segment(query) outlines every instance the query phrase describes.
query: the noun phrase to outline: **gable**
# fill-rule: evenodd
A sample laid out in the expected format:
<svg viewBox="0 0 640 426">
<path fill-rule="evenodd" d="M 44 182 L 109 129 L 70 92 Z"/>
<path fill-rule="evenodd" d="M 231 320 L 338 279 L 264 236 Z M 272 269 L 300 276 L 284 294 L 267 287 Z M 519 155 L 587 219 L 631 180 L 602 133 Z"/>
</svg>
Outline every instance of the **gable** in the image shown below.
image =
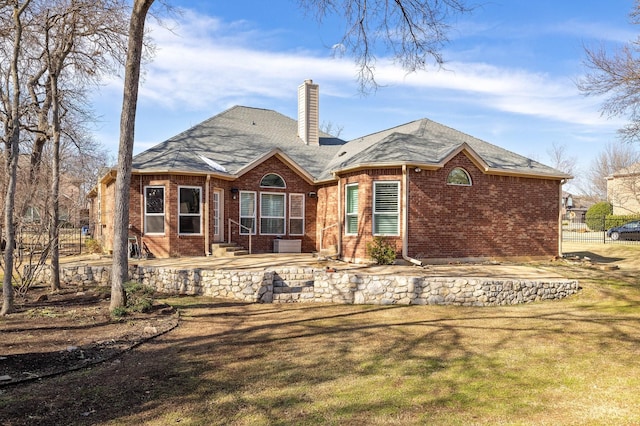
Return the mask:
<svg viewBox="0 0 640 426">
<path fill-rule="evenodd" d="M 169 171 L 191 173 L 205 173 L 234 178 L 242 174 L 246 169 L 270 156 L 277 150 L 306 174 L 314 179 L 319 175 L 340 146 L 346 142 L 321 132 L 319 145 L 313 146 L 305 145 L 297 135 L 297 124 L 295 120 L 271 110 L 236 106 L 201 123 L 135 156 L 133 160 L 133 168 L 137 171 Z"/>
</svg>

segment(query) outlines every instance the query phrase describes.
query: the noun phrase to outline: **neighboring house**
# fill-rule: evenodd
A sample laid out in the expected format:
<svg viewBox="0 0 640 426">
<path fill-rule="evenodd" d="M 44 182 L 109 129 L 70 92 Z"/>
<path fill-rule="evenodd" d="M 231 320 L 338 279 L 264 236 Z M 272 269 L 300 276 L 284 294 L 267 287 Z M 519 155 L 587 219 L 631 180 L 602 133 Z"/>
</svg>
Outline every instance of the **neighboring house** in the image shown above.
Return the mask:
<svg viewBox="0 0 640 426">
<path fill-rule="evenodd" d="M 627 215 L 640 213 L 640 163 L 637 163 L 617 171 L 607 178 L 607 199 L 613 205 L 613 215 Z"/>
<path fill-rule="evenodd" d="M 50 165 L 46 162 L 42 163 L 33 183 L 30 179 L 30 154 L 21 154 L 18 160 L 15 201 L 15 210 L 18 214 L 14 214 L 15 221 L 17 226 L 38 227 L 42 225 L 48 226 L 51 208 L 51 174 Z M 69 175 L 61 173 L 59 183 L 59 218 L 61 226 L 79 227 L 87 223 L 88 215 L 85 196 L 81 190 L 81 182 Z M 0 180 L 0 193 L 5 194 L 7 185 L 6 175 L 1 175 Z M 4 165 L 5 160 L 3 153 L 0 158 Z"/>
<path fill-rule="evenodd" d="M 562 216 L 563 220 L 573 223 L 585 223 L 586 213 L 588 210 L 594 203 L 593 201 L 585 197 L 576 195 L 563 191 L 562 200 Z"/>
<path fill-rule="evenodd" d="M 333 247 L 345 261 L 366 261 L 366 245 L 376 236 L 383 236 L 406 260 L 526 257 L 549 257 L 559 253 L 559 227 L 562 183 L 571 176 L 433 121 L 422 119 L 349 141 L 335 138 L 318 130 L 318 86 L 309 80 L 300 85 L 298 122 L 274 111 L 240 106 L 233 107 L 133 157 L 130 205 L 130 235 L 144 242 L 156 257 L 210 255 L 212 243 L 230 241 L 249 248 L 249 233 L 253 253 L 274 251 L 274 240 L 298 240 L 304 253 Z M 97 224 L 95 235 L 101 239 L 106 251 L 112 248 L 115 171 L 108 172 L 90 195 L 93 221 Z"/>
</svg>

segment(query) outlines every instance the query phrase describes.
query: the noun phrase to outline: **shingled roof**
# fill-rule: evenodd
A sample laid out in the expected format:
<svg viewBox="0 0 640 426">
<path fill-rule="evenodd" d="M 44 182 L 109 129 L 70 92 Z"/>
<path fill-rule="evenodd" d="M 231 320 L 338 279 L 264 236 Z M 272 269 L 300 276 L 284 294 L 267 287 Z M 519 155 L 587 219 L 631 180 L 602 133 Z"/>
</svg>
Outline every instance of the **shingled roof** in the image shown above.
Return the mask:
<svg viewBox="0 0 640 426">
<path fill-rule="evenodd" d="M 395 165 L 408 165 L 426 168 L 440 168 L 455 154 L 464 151 L 471 156 L 478 166 L 486 172 L 498 174 L 509 174 L 564 179 L 572 178 L 567 174 L 530 159 L 428 119 L 421 119 L 389 129 L 352 140 L 341 149 L 327 166 L 324 177 L 333 172 L 365 167 L 381 167 Z"/>
<path fill-rule="evenodd" d="M 365 167 L 383 167 L 407 165 L 428 168 L 441 168 L 453 155 L 464 151 L 480 168 L 489 173 L 521 175 L 558 179 L 568 179 L 569 175 L 522 156 L 427 119 L 419 120 L 352 140 L 348 142 L 321 132 L 319 146 L 307 145 L 297 136 L 297 121 L 272 110 L 235 106 L 135 156 L 133 160 L 134 172 L 213 173 L 233 179 L 242 173 L 247 166 L 277 152 L 306 172 L 309 178 L 317 182 L 332 180 L 335 173 Z"/>
<path fill-rule="evenodd" d="M 231 177 L 236 176 L 246 166 L 276 151 L 280 152 L 315 178 L 322 174 L 326 165 L 345 141 L 320 132 L 320 146 L 306 145 L 297 135 L 297 121 L 272 110 L 235 106 L 133 157 L 133 170 L 146 172 L 159 171 L 166 171 L 190 173 L 214 173 Z"/>
</svg>

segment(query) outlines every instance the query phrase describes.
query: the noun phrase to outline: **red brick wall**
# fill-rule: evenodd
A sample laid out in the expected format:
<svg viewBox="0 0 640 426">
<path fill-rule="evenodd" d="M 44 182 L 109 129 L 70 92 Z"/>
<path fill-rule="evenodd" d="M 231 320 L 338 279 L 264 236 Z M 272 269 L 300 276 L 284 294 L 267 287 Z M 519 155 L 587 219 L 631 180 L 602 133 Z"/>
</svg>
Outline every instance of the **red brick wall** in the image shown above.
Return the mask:
<svg viewBox="0 0 640 426">
<path fill-rule="evenodd" d="M 559 181 L 518 177 L 487 175 L 477 168 L 462 152 L 440 170 L 415 172 L 414 168 L 408 168 L 409 184 L 408 256 L 416 259 L 443 258 L 498 257 L 536 257 L 557 255 L 558 248 Z M 400 169 L 383 169 L 379 170 L 368 170 L 342 175 L 342 196 L 344 200 L 344 186 L 351 183 L 359 183 L 359 231 L 357 236 L 344 235 L 342 250 L 345 259 L 366 259 L 366 244 L 372 240 L 372 221 L 373 181 L 390 180 L 400 181 L 402 198 L 402 173 Z M 462 167 L 471 175 L 472 186 L 447 185 L 446 180 L 449 173 L 454 167 Z M 400 257 L 402 250 L 402 235 L 398 237 L 384 237 L 386 241 L 392 244 Z M 401 210 L 400 219 L 401 235 L 404 215 Z M 344 216 L 341 220 L 344 226 Z"/>
<path fill-rule="evenodd" d="M 309 192 L 317 192 L 316 187 L 308 183 L 298 174 L 285 163 L 276 157 L 272 157 L 232 182 L 231 186 L 241 191 L 255 191 L 257 199 L 257 222 L 256 235 L 252 235 L 252 252 L 257 253 L 268 253 L 273 251 L 273 245 L 274 235 L 260 235 L 260 191 L 286 194 L 286 226 L 287 235 L 282 235 L 283 239 L 302 239 L 302 252 L 311 252 L 316 250 L 316 214 L 318 206 L 318 197 L 309 197 Z M 289 235 L 289 196 L 292 193 L 305 194 L 305 222 L 304 227 L 305 235 Z M 286 185 L 285 189 L 271 188 L 260 188 L 260 182 L 265 175 L 273 172 L 283 178 Z M 237 200 L 229 199 L 227 204 L 229 209 L 228 216 L 239 223 L 239 195 Z M 239 235 L 238 227 L 234 226 L 232 230 L 232 241 L 237 242 L 248 249 L 248 235 Z"/>
<path fill-rule="evenodd" d="M 409 181 L 410 194 L 409 205 L 409 256 L 416 258 L 512 257 L 529 256 L 556 256 L 558 249 L 559 181 L 505 176 L 487 175 L 477 168 L 462 152 L 440 170 L 416 172 L 410 168 Z M 472 186 L 447 185 L 446 180 L 450 171 L 457 166 L 464 168 L 471 176 Z"/>
<path fill-rule="evenodd" d="M 366 253 L 366 245 L 373 240 L 373 185 L 374 181 L 396 181 L 400 183 L 400 195 L 402 196 L 403 189 L 402 184 L 402 169 L 378 169 L 376 170 L 366 170 L 347 174 L 341 177 L 342 189 L 342 196 L 344 201 L 346 185 L 358 183 L 358 235 L 344 235 L 343 240 L 342 252 L 344 257 L 349 260 L 356 259 L 362 260 L 367 258 Z M 401 254 L 402 244 L 402 215 L 400 212 L 400 235 L 384 237 L 385 241 L 393 245 L 398 253 Z M 344 224 L 344 213 L 341 219 Z M 347 230 L 343 227 L 343 233 Z"/>
<path fill-rule="evenodd" d="M 322 237 L 322 248 L 328 248 L 332 246 L 338 247 L 338 239 L 339 229 L 337 225 L 339 221 L 338 204 L 338 184 L 328 184 L 317 187 L 318 200 L 317 203 L 317 228 L 316 239 L 318 242 L 316 250 L 320 250 L 321 246 L 320 241 Z"/>
<path fill-rule="evenodd" d="M 229 196 L 229 182 L 213 178 L 209 182 L 209 205 L 205 205 L 206 201 L 206 176 L 165 175 L 134 175 L 132 179 L 130 205 L 130 235 L 135 235 L 146 244 L 153 255 L 157 257 L 202 256 L 209 252 L 210 248 L 205 248 L 205 232 L 209 232 L 210 236 L 209 243 L 213 243 L 213 213 L 210 206 L 212 194 L 215 189 L 221 189 L 223 193 L 223 198 Z M 180 186 L 195 186 L 201 188 L 202 208 L 204 214 L 209 214 L 209 230 L 205 229 L 207 222 L 203 215 L 202 222 L 202 235 L 178 235 L 178 191 Z M 142 194 L 145 186 L 165 186 L 165 235 L 145 235 L 143 217 L 144 211 L 143 198 Z M 223 238 L 226 231 L 226 226 L 222 225 Z M 222 205 L 224 209 L 224 199 Z"/>
<path fill-rule="evenodd" d="M 148 246 L 149 250 L 157 257 L 202 256 L 208 252 L 210 248 L 205 248 L 205 232 L 209 232 L 209 243 L 213 243 L 213 212 L 209 205 L 205 210 L 206 176 L 164 175 L 133 175 L 131 186 L 130 211 L 130 235 L 135 235 Z M 209 183 L 210 199 L 215 189 L 221 189 L 223 194 L 222 204 L 224 211 L 222 226 L 223 241 L 227 241 L 228 226 L 227 217 L 239 222 L 239 195 L 234 201 L 230 188 L 236 188 L 240 191 L 255 191 L 257 195 L 258 210 L 257 225 L 257 234 L 252 236 L 252 249 L 253 253 L 272 252 L 275 235 L 260 235 L 259 196 L 261 191 L 286 194 L 286 226 L 287 234 L 283 235 L 284 239 L 302 239 L 302 252 L 311 252 L 316 250 L 316 217 L 318 198 L 309 196 L 309 192 L 317 192 L 316 188 L 305 181 L 294 171 L 278 158 L 272 157 L 233 182 L 212 178 Z M 203 235 L 178 235 L 178 190 L 180 186 L 196 186 L 202 188 L 203 211 L 209 214 L 209 229 L 205 231 L 206 222 L 203 217 L 202 223 Z M 165 235 L 143 235 L 144 225 L 143 221 L 144 207 L 143 193 L 144 187 L 151 185 L 165 186 Z M 305 208 L 305 236 L 289 235 L 289 195 L 292 193 L 304 194 Z M 276 173 L 284 179 L 287 188 L 260 188 L 260 181 L 267 173 Z M 249 245 L 248 236 L 239 234 L 237 225 L 233 225 L 231 240 L 248 249 Z"/>
<path fill-rule="evenodd" d="M 557 220 L 559 212 L 559 181 L 485 174 L 474 165 L 466 155 L 461 153 L 440 170 L 415 172 L 413 168 L 408 168 L 409 198 L 409 235 L 408 256 L 415 258 L 447 258 L 549 256 L 557 254 L 558 240 Z M 323 248 L 338 244 L 338 227 L 329 227 L 340 221 L 344 235 L 344 208 L 338 213 L 338 183 L 316 186 L 309 184 L 291 168 L 277 157 L 271 157 L 233 182 L 211 178 L 209 184 L 210 195 L 217 188 L 223 190 L 224 221 L 221 225 L 224 238 L 227 242 L 227 217 L 239 222 L 239 197 L 232 199 L 231 188 L 256 192 L 258 206 L 257 235 L 252 236 L 253 253 L 272 252 L 274 235 L 260 235 L 259 196 L 261 191 L 287 194 L 286 228 L 289 233 L 289 193 L 305 194 L 305 236 L 282 235 L 286 239 L 302 239 L 302 252 L 310 252 L 320 249 L 320 238 L 323 233 Z M 205 255 L 205 235 L 178 236 L 177 194 L 179 185 L 202 186 L 203 205 L 204 209 L 206 176 L 151 175 L 136 176 L 132 178 L 130 212 L 131 234 L 140 237 L 156 257 Z M 392 180 L 400 182 L 402 195 L 402 169 L 397 168 L 359 171 L 341 176 L 341 196 L 344 202 L 345 184 L 359 183 L 359 232 L 357 236 L 343 235 L 342 254 L 347 259 L 366 259 L 366 244 L 372 240 L 372 201 L 373 182 L 379 180 Z M 165 185 L 165 236 L 143 235 L 143 202 L 141 189 L 149 185 Z M 471 175 L 473 186 L 446 185 L 446 178 L 453 167 L 463 167 Z M 260 181 L 267 173 L 277 173 L 286 181 L 286 189 L 260 188 Z M 248 235 L 239 235 L 238 227 L 233 225 L 231 240 L 248 248 Z M 396 247 L 399 257 L 402 249 L 402 236 L 384 238 Z M 209 207 L 209 230 L 202 230 L 211 234 L 209 242 L 213 242 L 212 230 L 213 218 Z M 103 229 L 106 235 L 112 226 L 107 223 Z M 317 198 L 308 197 L 309 192 L 317 192 Z M 400 234 L 404 214 L 400 211 Z M 108 199 L 103 206 L 103 211 L 111 205 Z M 113 194 L 110 187 L 104 193 Z"/>
</svg>

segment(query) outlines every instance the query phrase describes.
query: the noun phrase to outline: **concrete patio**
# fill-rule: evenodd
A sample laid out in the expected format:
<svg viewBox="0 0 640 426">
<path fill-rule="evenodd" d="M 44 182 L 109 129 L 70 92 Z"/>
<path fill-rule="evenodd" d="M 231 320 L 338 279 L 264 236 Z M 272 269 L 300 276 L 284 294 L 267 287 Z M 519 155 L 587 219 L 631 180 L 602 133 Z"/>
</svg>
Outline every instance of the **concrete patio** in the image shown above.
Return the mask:
<svg viewBox="0 0 640 426">
<path fill-rule="evenodd" d="M 243 271 L 256 271 L 275 268 L 292 267 L 323 269 L 329 268 L 339 271 L 376 275 L 402 275 L 444 277 L 527 279 L 553 279 L 562 278 L 558 274 L 543 267 L 540 262 L 528 264 L 518 264 L 507 262 L 500 263 L 496 262 L 443 264 L 426 265 L 421 267 L 413 265 L 372 265 L 356 264 L 330 260 L 320 260 L 310 253 L 296 254 L 281 254 L 267 253 L 230 257 L 190 257 L 155 259 L 142 259 L 133 258 L 129 259 L 129 265 L 178 269 L 234 270 Z M 61 259 L 62 266 L 110 266 L 112 262 L 111 257 L 94 255 L 71 256 Z"/>
</svg>

